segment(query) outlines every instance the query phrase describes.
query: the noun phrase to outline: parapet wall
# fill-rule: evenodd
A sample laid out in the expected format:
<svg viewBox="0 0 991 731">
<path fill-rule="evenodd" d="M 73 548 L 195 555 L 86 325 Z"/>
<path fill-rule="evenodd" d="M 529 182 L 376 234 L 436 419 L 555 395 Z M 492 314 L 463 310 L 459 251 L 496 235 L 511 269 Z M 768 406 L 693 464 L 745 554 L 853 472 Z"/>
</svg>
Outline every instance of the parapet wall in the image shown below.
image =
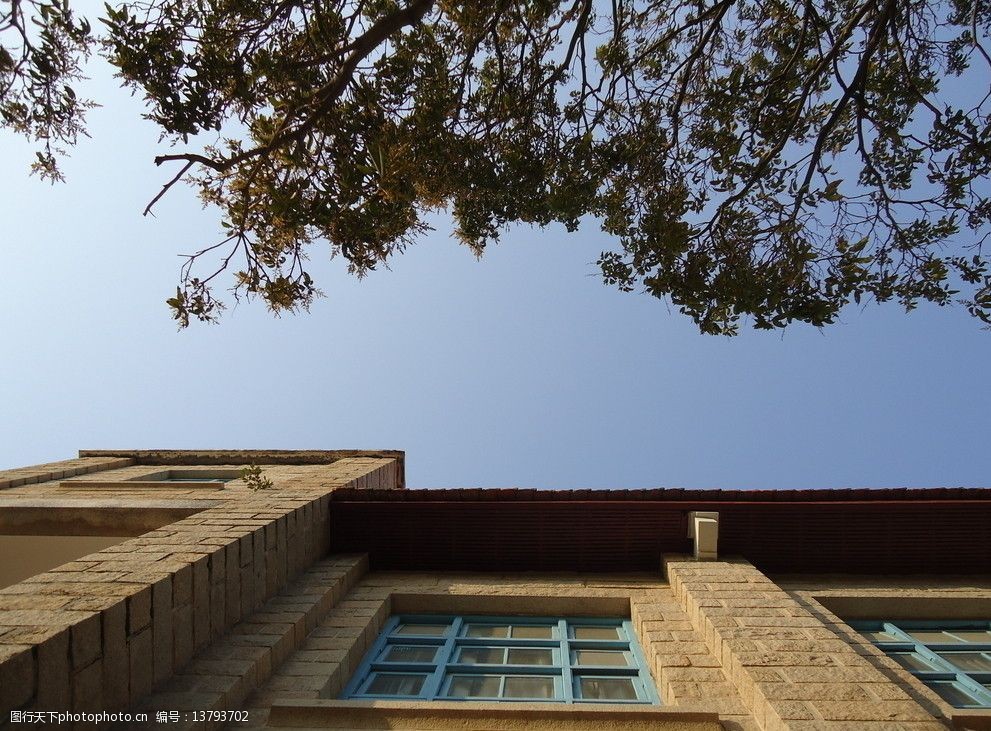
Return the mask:
<svg viewBox="0 0 991 731">
<path fill-rule="evenodd" d="M 42 506 L 50 514 L 61 514 L 71 528 L 73 510 L 104 513 L 112 519 L 115 510 L 139 510 L 144 500 L 159 507 L 175 502 L 198 510 L 187 517 L 0 590 L 0 728 L 10 717 L 10 710 L 91 711 L 127 708 L 169 679 L 200 650 L 287 585 L 290 580 L 327 553 L 329 542 L 329 493 L 340 487 L 394 488 L 403 484 L 402 461 L 393 456 L 325 453 L 322 464 L 312 452 L 311 464 L 269 464 L 261 460 L 269 453 L 225 452 L 226 465 L 211 454 L 172 452 L 173 462 L 154 461 L 181 467 L 209 463 L 234 468 L 257 463 L 274 486 L 252 492 L 242 480 L 233 480 L 214 490 L 178 483 L 136 488 L 134 479 L 149 471 L 141 452 L 85 457 L 81 459 L 0 473 L 0 511 Z"/>
</svg>

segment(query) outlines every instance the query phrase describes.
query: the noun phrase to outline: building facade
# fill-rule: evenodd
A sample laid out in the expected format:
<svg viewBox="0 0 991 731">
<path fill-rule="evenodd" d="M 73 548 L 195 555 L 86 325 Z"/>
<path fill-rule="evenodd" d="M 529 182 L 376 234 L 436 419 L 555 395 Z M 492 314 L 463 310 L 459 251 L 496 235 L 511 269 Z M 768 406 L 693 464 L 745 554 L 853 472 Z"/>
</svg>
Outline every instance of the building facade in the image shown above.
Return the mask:
<svg viewBox="0 0 991 731">
<path fill-rule="evenodd" d="M 121 728 L 490 729 L 883 730 L 991 729 L 991 490 L 688 491 L 405 490 L 401 451 L 83 451 L 77 459 L 0 472 L 0 727 Z"/>
</svg>

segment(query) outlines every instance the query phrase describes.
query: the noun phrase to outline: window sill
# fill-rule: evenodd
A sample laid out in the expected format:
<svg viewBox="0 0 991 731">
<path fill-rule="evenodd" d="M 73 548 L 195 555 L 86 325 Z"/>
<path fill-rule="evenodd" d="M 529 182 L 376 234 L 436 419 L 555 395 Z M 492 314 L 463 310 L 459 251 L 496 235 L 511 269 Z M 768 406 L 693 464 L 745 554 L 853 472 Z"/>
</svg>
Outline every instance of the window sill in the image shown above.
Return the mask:
<svg viewBox="0 0 991 731">
<path fill-rule="evenodd" d="M 273 727 L 302 727 L 336 729 L 378 729 L 443 731 L 447 729 L 465 729 L 467 721 L 471 728 L 526 729 L 558 729 L 599 731 L 603 728 L 619 731 L 720 731 L 722 727 L 717 713 L 687 712 L 668 707 L 616 704 L 500 703 L 421 701 L 287 700 L 278 701 L 272 705 L 267 724 Z"/>
</svg>

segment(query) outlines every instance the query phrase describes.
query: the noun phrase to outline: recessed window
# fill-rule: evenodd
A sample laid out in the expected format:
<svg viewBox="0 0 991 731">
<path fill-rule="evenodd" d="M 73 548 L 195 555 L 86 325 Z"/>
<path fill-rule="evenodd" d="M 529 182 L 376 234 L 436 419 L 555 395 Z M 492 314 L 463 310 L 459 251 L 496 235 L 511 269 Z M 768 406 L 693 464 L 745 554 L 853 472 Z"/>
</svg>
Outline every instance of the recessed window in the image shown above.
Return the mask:
<svg viewBox="0 0 991 731">
<path fill-rule="evenodd" d="M 423 700 L 536 701 L 658 704 L 659 700 L 629 620 L 613 619 L 421 615 L 392 617 L 344 691 L 344 698 Z"/>
<path fill-rule="evenodd" d="M 991 708 L 991 621 L 912 621 L 906 620 L 897 622 L 869 621 L 850 622 L 851 626 L 861 632 L 877 646 L 943 698 L 950 705 L 961 708 Z"/>
<path fill-rule="evenodd" d="M 240 477 L 240 471 L 232 469 L 206 469 L 169 469 L 129 479 L 128 481 L 135 482 L 195 483 L 225 483 Z"/>
</svg>

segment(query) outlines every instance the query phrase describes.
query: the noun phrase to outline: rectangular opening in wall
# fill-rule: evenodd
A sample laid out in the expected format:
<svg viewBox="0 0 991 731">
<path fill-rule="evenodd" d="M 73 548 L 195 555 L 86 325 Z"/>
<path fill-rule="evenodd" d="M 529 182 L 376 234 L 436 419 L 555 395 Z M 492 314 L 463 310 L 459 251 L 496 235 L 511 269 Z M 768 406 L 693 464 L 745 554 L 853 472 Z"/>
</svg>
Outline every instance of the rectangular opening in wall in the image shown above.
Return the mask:
<svg viewBox="0 0 991 731">
<path fill-rule="evenodd" d="M 165 488 L 178 489 L 219 490 L 224 489 L 225 483 L 241 478 L 241 467 L 187 467 L 185 468 L 161 469 L 114 481 L 93 479 L 74 479 L 63 481 L 59 486 L 80 489 L 102 489 L 125 490 L 143 489 L 160 490 Z"/>
<path fill-rule="evenodd" d="M 399 614 L 392 616 L 343 691 L 342 699 L 447 701 L 524 702 L 659 704 L 659 698 L 630 619 L 619 617 L 551 617 L 535 615 L 469 615 Z"/>
<path fill-rule="evenodd" d="M 207 507 L 202 501 L 197 505 L 178 500 L 151 506 L 126 506 L 119 502 L 100 504 L 90 500 L 84 505 L 65 505 L 71 501 L 38 501 L 26 506 L 22 501 L 0 501 L 0 589 L 115 545 L 191 515 Z"/>
</svg>

